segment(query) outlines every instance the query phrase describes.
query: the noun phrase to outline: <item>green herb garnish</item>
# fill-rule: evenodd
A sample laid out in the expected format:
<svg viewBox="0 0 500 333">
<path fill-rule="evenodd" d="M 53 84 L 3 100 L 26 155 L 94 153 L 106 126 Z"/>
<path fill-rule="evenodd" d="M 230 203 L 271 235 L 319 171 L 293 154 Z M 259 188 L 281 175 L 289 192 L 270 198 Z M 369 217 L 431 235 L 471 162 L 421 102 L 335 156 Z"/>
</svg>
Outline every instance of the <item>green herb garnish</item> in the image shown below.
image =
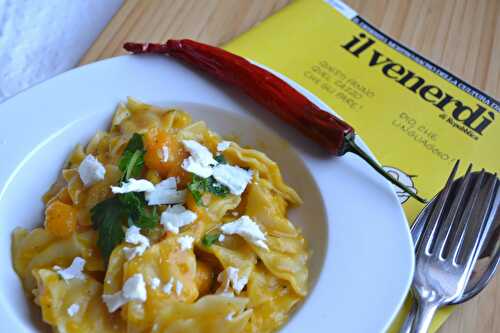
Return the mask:
<svg viewBox="0 0 500 333">
<path fill-rule="evenodd" d="M 141 134 L 134 133 L 126 147 L 120 160 L 118 165 L 120 170 L 124 172 L 122 180 L 126 180 L 132 177 L 136 178 L 140 176 L 142 172 L 144 165 L 144 157 L 145 151 L 143 142 Z"/>
<path fill-rule="evenodd" d="M 141 228 L 153 228 L 158 224 L 159 218 L 155 207 L 151 210 L 147 207 L 143 193 L 131 192 L 118 195 L 99 203 L 91 209 L 91 218 L 94 229 L 98 230 L 98 239 L 97 244 L 106 263 L 114 248 L 124 240 L 125 235 L 123 227 L 126 222 L 128 226 L 135 225 Z"/>
<path fill-rule="evenodd" d="M 192 194 L 195 201 L 198 205 L 203 205 L 202 201 L 202 197 L 203 193 L 212 193 L 218 196 L 223 197 L 230 193 L 229 188 L 217 182 L 213 176 L 207 178 L 203 178 L 193 174 L 191 183 L 187 187 Z"/>
<path fill-rule="evenodd" d="M 125 234 L 122 227 L 122 223 L 126 216 L 126 212 L 123 208 L 123 205 L 117 197 L 113 197 L 99 203 L 91 209 L 91 218 L 93 227 L 98 230 L 98 237 L 97 244 L 105 261 L 107 262 L 111 253 L 116 246 L 124 240 Z"/>
<path fill-rule="evenodd" d="M 134 192 L 130 192 L 128 193 L 120 194 L 118 197 L 123 206 L 123 209 L 127 209 L 128 221 L 129 226 L 134 225 L 141 228 L 152 228 L 156 226 L 158 222 L 159 218 L 155 207 L 150 211 L 148 211 L 147 205 L 145 200 L 144 193 Z"/>
<path fill-rule="evenodd" d="M 203 238 L 202 239 L 202 244 L 207 247 L 209 247 L 215 243 L 218 239 L 220 236 L 220 234 L 205 234 Z"/>
<path fill-rule="evenodd" d="M 222 154 L 218 154 L 220 155 L 216 155 L 214 158 L 218 163 L 223 164 L 227 164 L 227 162 L 225 158 Z"/>
<path fill-rule="evenodd" d="M 188 188 L 192 195 L 197 205 L 199 206 L 203 205 L 202 199 L 202 195 L 200 191 L 194 188 L 193 183 L 192 183 L 188 185 Z"/>
</svg>

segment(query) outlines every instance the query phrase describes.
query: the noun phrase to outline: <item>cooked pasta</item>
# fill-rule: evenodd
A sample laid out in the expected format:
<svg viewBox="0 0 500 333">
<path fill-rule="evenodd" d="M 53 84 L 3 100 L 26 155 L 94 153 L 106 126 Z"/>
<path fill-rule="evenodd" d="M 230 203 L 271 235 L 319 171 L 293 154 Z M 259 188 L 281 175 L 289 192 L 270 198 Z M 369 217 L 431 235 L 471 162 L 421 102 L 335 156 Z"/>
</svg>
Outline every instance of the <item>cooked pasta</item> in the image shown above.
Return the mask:
<svg viewBox="0 0 500 333">
<path fill-rule="evenodd" d="M 97 133 L 85 147 L 78 145 L 69 156 L 59 178 L 43 197 L 46 206 L 43 226 L 30 230 L 19 228 L 13 232 L 12 249 L 13 264 L 25 290 L 41 309 L 43 320 L 57 332 L 130 332 L 268 333 L 277 331 L 285 322 L 296 304 L 306 296 L 308 285 L 308 252 L 305 241 L 299 230 L 287 219 L 288 207 L 301 204 L 301 198 L 283 179 L 278 165 L 261 152 L 227 141 L 208 129 L 204 122 L 192 122 L 190 115 L 180 109 L 163 109 L 129 99 L 126 104 L 120 104 L 113 117 L 109 131 Z"/>
</svg>

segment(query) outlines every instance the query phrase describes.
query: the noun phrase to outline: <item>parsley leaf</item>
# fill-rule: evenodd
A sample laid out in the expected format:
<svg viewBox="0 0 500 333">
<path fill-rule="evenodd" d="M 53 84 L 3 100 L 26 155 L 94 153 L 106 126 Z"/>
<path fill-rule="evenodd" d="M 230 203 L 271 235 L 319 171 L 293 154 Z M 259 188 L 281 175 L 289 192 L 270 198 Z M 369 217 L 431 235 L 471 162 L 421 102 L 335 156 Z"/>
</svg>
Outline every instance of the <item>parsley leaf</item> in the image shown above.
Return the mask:
<svg viewBox="0 0 500 333">
<path fill-rule="evenodd" d="M 159 220 L 159 216 L 157 211 L 157 207 L 154 207 L 151 211 L 151 212 L 144 211 L 143 214 L 140 215 L 138 220 L 134 222 L 135 225 L 141 228 L 153 228 L 157 225 Z"/>
<path fill-rule="evenodd" d="M 202 192 L 206 192 L 206 184 L 205 179 L 193 174 L 191 183 L 187 186 L 188 190 L 192 193 L 194 199 L 197 204 L 198 205 L 202 205 Z"/>
<path fill-rule="evenodd" d="M 133 151 L 140 150 L 144 149 L 144 145 L 143 142 L 142 137 L 140 134 L 136 133 L 134 133 L 129 141 L 127 145 L 126 150 Z"/>
<path fill-rule="evenodd" d="M 227 162 L 225 158 L 222 154 L 219 154 L 214 157 L 214 159 L 220 164 L 227 164 Z"/>
<path fill-rule="evenodd" d="M 118 164 L 120 170 L 124 172 L 123 179 L 124 181 L 132 177 L 136 178 L 140 176 L 142 172 L 144 165 L 144 157 L 145 151 L 143 142 L 141 134 L 134 133 L 128 143 L 126 148 Z"/>
<path fill-rule="evenodd" d="M 216 178 L 210 177 L 209 180 L 209 188 L 208 186 L 209 192 L 210 192 L 218 196 L 225 197 L 228 193 L 229 195 L 230 191 L 229 188 L 221 184 L 214 179 Z"/>
<path fill-rule="evenodd" d="M 155 207 L 150 211 L 145 202 L 144 193 L 131 192 L 118 195 L 103 201 L 99 203 L 91 209 L 91 217 L 93 228 L 98 230 L 98 239 L 97 244 L 106 263 L 114 248 L 124 240 L 125 236 L 123 228 L 124 222 L 128 222 L 128 226 L 135 225 L 141 228 L 154 228 L 158 223 L 159 217 Z"/>
<path fill-rule="evenodd" d="M 156 226 L 158 222 L 159 218 L 155 207 L 151 212 L 148 211 L 144 195 L 144 193 L 132 192 L 121 194 L 118 197 L 124 208 L 128 214 L 128 219 L 129 225 L 133 224 L 141 228 L 152 228 Z"/>
<path fill-rule="evenodd" d="M 200 191 L 196 189 L 191 187 L 192 184 L 189 184 L 188 187 L 197 205 L 199 206 L 203 205 L 202 199 L 202 195 Z"/>
<path fill-rule="evenodd" d="M 125 236 L 122 226 L 122 222 L 126 217 L 126 212 L 123 208 L 119 198 L 113 197 L 101 202 L 91 209 L 91 218 L 94 229 L 98 229 L 98 237 L 97 244 L 105 261 L 107 262 L 111 253 L 116 246 L 124 240 Z"/>
<path fill-rule="evenodd" d="M 207 247 L 209 247 L 215 243 L 218 239 L 220 235 L 221 234 L 205 234 L 205 235 L 202 239 L 202 244 Z"/>
<path fill-rule="evenodd" d="M 212 193 L 218 196 L 223 197 L 230 193 L 229 188 L 217 182 L 213 176 L 207 178 L 203 178 L 193 174 L 191 183 L 187 187 L 192 194 L 194 199 L 197 205 L 202 205 L 202 194 L 207 192 Z"/>
</svg>

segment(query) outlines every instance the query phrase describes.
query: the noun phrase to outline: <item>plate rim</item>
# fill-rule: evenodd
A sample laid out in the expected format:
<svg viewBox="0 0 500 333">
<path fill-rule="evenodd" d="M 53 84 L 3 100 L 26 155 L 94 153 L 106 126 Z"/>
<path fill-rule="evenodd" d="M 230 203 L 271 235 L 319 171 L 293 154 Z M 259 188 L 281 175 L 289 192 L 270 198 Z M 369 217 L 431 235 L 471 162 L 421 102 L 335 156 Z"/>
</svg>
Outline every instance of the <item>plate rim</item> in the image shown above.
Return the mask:
<svg viewBox="0 0 500 333">
<path fill-rule="evenodd" d="M 48 82 L 53 82 L 68 75 L 77 75 L 78 73 L 86 71 L 89 67 L 101 66 L 118 61 L 127 57 L 136 57 L 131 55 L 126 55 L 107 59 L 83 66 L 74 69 L 63 73 L 20 92 L 0 104 L 0 115 L 11 114 L 15 114 L 14 111 L 5 110 L 12 102 L 27 95 L 29 96 L 30 92 L 43 88 Z M 398 305 L 395 309 L 390 319 L 388 319 L 384 329 L 385 331 L 390 326 L 404 302 L 411 285 L 414 271 L 414 258 L 413 247 L 411 241 L 411 236 L 408 224 L 406 222 L 406 232 L 411 251 L 410 260 L 410 271 L 408 275 L 408 280 L 406 281 L 405 296 L 402 296 Z M 316 96 L 306 89 L 294 81 L 282 74 L 258 63 L 258 65 L 269 70 L 289 83 L 307 96 L 313 102 L 320 105 L 321 107 L 326 108 L 336 114 L 329 106 Z M 5 177 L 5 182 L 0 184 L 1 188 L 0 193 L 0 201 L 10 182 L 10 176 Z M 402 207 L 398 205 L 400 215 L 405 222 L 407 220 Z M 396 195 L 392 189 L 391 185 L 386 181 L 386 184 L 390 189 L 397 203 Z M 20 165 L 11 170 L 10 174 L 15 175 L 17 169 Z M 2 172 L 0 172 L 0 182 L 2 182 Z M 369 148 L 363 143 L 363 144 L 369 151 Z M 25 159 L 29 157 L 26 155 Z M 2 142 L 0 142 L 1 147 Z"/>
</svg>

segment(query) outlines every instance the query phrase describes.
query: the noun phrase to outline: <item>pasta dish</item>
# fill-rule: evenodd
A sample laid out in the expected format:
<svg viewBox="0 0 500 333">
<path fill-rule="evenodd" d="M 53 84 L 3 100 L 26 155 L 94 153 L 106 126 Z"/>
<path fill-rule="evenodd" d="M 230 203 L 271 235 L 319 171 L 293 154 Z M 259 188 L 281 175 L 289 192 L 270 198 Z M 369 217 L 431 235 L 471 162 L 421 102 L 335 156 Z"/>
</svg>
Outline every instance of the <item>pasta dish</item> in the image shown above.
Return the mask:
<svg viewBox="0 0 500 333">
<path fill-rule="evenodd" d="M 287 218 L 288 208 L 301 204 L 301 198 L 283 179 L 278 165 L 261 152 L 224 140 L 201 121 L 193 122 L 189 114 L 179 109 L 162 109 L 130 99 L 118 106 L 108 131 L 97 133 L 85 147 L 78 145 L 69 156 L 59 177 L 44 196 L 45 213 L 43 226 L 30 230 L 18 228 L 13 233 L 12 254 L 14 267 L 26 292 L 40 308 L 43 320 L 56 332 L 127 332 L 264 333 L 277 331 L 287 320 L 294 306 L 306 296 L 308 283 L 308 252 L 305 240 L 298 229 Z"/>
</svg>

